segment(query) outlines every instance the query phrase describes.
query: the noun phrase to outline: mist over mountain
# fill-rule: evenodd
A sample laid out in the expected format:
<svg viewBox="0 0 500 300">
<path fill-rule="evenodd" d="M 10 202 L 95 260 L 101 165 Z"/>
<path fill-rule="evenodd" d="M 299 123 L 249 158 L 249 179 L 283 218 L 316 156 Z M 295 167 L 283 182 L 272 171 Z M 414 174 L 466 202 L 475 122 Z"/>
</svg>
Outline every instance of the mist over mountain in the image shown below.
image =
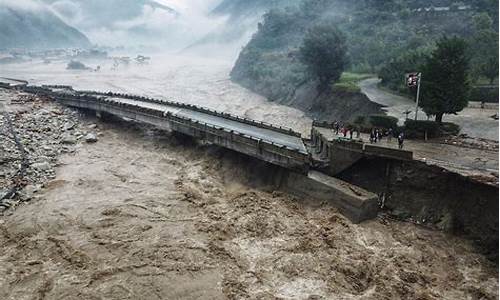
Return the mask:
<svg viewBox="0 0 500 300">
<path fill-rule="evenodd" d="M 227 15 L 234 20 L 244 18 L 259 18 L 266 12 L 272 9 L 285 7 L 289 6 L 293 6 L 301 2 L 298 0 L 223 0 L 212 12 L 213 14 L 220 15 Z"/>
<path fill-rule="evenodd" d="M 109 46 L 129 45 L 133 40 L 135 44 L 148 43 L 152 36 L 162 35 L 169 23 L 174 22 L 179 14 L 172 8 L 168 6 L 152 0 L 108 0 L 104 1 L 96 0 L 41 0 L 45 3 L 64 20 L 69 24 L 85 32 L 94 43 Z"/>
<path fill-rule="evenodd" d="M 44 6 L 32 1 L 5 1 L 0 1 L 0 48 L 33 48 L 40 49 L 74 47 L 90 47 L 91 43 L 85 35 L 73 27 L 69 26 L 55 14 Z"/>
<path fill-rule="evenodd" d="M 258 23 L 262 20 L 262 16 L 267 12 L 273 9 L 277 9 L 297 5 L 301 0 L 223 0 L 209 13 L 213 17 L 220 17 L 225 18 L 224 22 L 190 46 L 192 48 L 206 47 L 207 45 L 211 45 L 215 46 L 223 44 L 226 46 L 230 45 L 234 48 L 239 49 L 249 41 L 251 37 L 257 30 Z"/>
</svg>

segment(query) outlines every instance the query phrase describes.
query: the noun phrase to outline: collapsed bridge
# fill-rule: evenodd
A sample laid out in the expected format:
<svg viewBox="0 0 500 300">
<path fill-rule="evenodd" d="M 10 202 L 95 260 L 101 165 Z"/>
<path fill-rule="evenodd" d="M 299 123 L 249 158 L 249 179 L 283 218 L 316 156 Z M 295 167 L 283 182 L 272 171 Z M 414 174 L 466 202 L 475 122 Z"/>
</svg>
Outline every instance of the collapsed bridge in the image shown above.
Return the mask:
<svg viewBox="0 0 500 300">
<path fill-rule="evenodd" d="M 189 104 L 110 92 L 80 91 L 74 90 L 71 86 L 53 85 L 33 86 L 24 81 L 0 78 L 0 87 L 21 90 L 25 92 L 47 97 L 67 106 L 95 111 L 98 116 L 109 114 L 124 119 L 149 124 L 168 131 L 181 133 L 258 159 L 281 167 L 288 171 L 279 176 L 278 186 L 298 195 L 331 202 L 352 221 L 356 223 L 376 217 L 378 209 L 378 196 L 361 188 L 328 175 L 335 175 L 340 171 L 356 163 L 361 157 L 370 156 L 399 158 L 400 154 L 394 155 L 393 150 L 381 148 L 375 151 L 366 147 L 359 141 L 349 141 L 333 142 L 327 139 L 316 129 L 312 130 L 311 140 L 302 138 L 301 134 L 291 129 L 228 114 Z M 318 163 L 322 164 L 322 171 L 317 170 Z M 330 166 L 326 173 L 322 173 L 328 165 Z M 403 159 L 412 159 L 406 155 Z"/>
</svg>

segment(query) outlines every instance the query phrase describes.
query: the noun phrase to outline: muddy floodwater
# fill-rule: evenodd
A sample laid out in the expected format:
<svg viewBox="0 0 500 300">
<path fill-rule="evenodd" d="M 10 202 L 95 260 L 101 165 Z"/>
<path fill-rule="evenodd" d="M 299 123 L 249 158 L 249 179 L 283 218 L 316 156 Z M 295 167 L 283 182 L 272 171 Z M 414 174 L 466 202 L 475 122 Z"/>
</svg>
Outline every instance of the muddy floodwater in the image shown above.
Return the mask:
<svg viewBox="0 0 500 300">
<path fill-rule="evenodd" d="M 0 216 L 0 299 L 413 299 L 498 299 L 498 268 L 477 251 L 468 240 L 408 223 L 377 219 L 354 226 L 328 203 L 306 198 L 296 198 L 276 189 L 270 182 L 271 167 L 235 153 L 188 140 L 149 128 L 118 122 L 103 122 L 82 114 L 75 128 L 93 128 L 98 134 L 98 143 L 76 142 L 72 151 L 60 155 L 53 178 L 28 201 Z M 169 68 L 150 66 L 154 75 L 137 74 L 133 76 L 98 74 L 103 81 L 76 73 L 64 76 L 64 71 L 49 72 L 43 64 L 30 75 L 26 74 L 29 66 L 9 67 L 10 76 L 25 74 L 25 79 L 46 83 L 73 84 L 78 88 L 126 91 L 161 97 L 183 98 L 187 101 L 293 127 L 305 131 L 310 121 L 298 111 L 268 103 L 263 99 L 229 82 L 227 75 L 231 64 L 210 61 L 211 72 L 202 64 L 192 66 L 181 60 Z M 31 118 L 41 119 L 39 110 L 59 116 L 65 112 L 55 104 L 40 103 L 35 106 L 27 103 L 20 124 Z"/>
<path fill-rule="evenodd" d="M 238 155 L 208 147 L 196 147 L 158 132 L 128 128 L 122 124 L 100 124 L 102 134 L 99 143 L 79 145 L 75 153 L 63 155 L 56 176 L 36 198 L 0 220 L 0 298 L 5 299 L 342 299 L 496 299 L 498 284 L 495 268 L 465 240 L 405 223 L 375 220 L 354 226 L 328 204 L 308 199 L 298 199 L 277 191 L 260 180 L 259 167 Z"/>
<path fill-rule="evenodd" d="M 271 103 L 263 97 L 249 91 L 230 81 L 229 75 L 233 62 L 229 60 L 202 58 L 195 56 L 173 56 L 161 55 L 152 57 L 151 63 L 147 65 L 131 64 L 127 66 L 121 66 L 115 69 L 112 60 L 85 62 L 92 67 L 101 66 L 100 72 L 85 70 L 66 70 L 67 61 L 55 61 L 49 64 L 37 60 L 19 64 L 1 65 L 0 76 L 22 79 L 38 85 L 47 84 L 70 85 L 76 89 L 85 90 L 112 91 L 122 93 L 126 93 L 194 104 L 258 120 L 266 120 L 278 125 L 290 127 L 305 134 L 309 134 L 312 121 L 299 110 Z"/>
</svg>

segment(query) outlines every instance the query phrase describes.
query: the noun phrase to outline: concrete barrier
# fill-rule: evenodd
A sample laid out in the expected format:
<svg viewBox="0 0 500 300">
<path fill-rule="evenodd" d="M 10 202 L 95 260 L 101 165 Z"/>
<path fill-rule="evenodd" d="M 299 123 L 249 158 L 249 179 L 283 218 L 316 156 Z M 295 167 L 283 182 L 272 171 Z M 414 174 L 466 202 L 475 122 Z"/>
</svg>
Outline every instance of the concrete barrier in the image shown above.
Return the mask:
<svg viewBox="0 0 500 300">
<path fill-rule="evenodd" d="M 284 180 L 283 188 L 295 195 L 306 198 L 308 197 L 319 200 L 327 201 L 334 206 L 353 223 L 358 223 L 375 218 L 378 212 L 378 196 L 359 187 L 316 171 L 310 171 L 307 175 L 303 175 L 290 172 Z"/>
<path fill-rule="evenodd" d="M 387 158 L 399 160 L 413 160 L 413 152 L 411 151 L 397 149 L 366 144 L 364 148 L 364 152 L 366 155 L 370 155 Z"/>
<path fill-rule="evenodd" d="M 363 142 L 350 141 L 336 140 L 330 144 L 329 150 L 330 152 L 329 156 L 330 162 L 330 174 L 338 174 L 351 166 L 364 157 L 363 148 Z"/>
</svg>

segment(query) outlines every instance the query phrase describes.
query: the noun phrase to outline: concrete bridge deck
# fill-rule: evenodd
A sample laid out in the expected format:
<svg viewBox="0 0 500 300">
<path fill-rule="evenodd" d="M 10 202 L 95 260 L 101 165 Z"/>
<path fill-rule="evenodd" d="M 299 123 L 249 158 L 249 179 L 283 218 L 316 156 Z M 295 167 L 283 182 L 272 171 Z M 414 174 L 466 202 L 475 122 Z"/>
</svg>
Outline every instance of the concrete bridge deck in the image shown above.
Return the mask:
<svg viewBox="0 0 500 300">
<path fill-rule="evenodd" d="M 307 150 L 301 137 L 280 132 L 272 129 L 262 128 L 258 126 L 240 122 L 190 109 L 174 107 L 166 103 L 150 103 L 132 99 L 112 97 L 108 99 L 110 100 L 133 105 L 140 106 L 171 113 L 177 116 L 188 118 L 204 123 L 234 131 L 246 135 L 271 142 L 278 145 L 283 145 L 291 149 L 295 149 L 301 153 L 307 154 Z"/>
</svg>

